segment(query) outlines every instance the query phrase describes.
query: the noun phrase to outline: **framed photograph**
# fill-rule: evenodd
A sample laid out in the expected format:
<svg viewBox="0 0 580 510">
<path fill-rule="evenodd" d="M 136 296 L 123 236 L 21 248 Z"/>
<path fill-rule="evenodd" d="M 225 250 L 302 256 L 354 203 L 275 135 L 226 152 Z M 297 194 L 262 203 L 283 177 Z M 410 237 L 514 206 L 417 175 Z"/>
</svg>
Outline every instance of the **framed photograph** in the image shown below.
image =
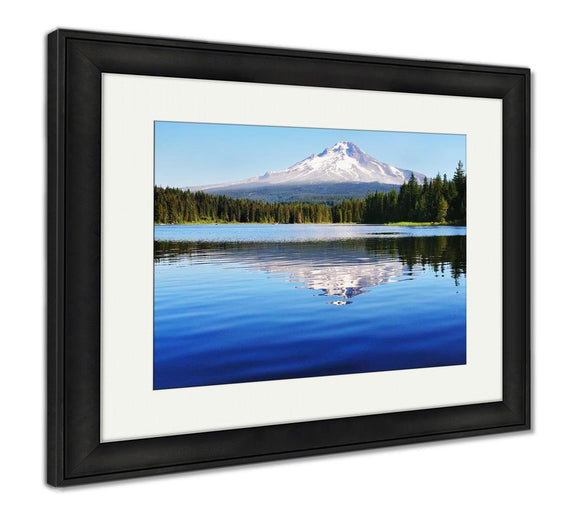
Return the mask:
<svg viewBox="0 0 580 510">
<path fill-rule="evenodd" d="M 48 383 L 47 483 L 57 486 L 517 430 L 530 429 L 529 289 L 530 285 L 530 73 L 529 69 L 339 54 L 60 30 L 48 35 Z"/>
</svg>

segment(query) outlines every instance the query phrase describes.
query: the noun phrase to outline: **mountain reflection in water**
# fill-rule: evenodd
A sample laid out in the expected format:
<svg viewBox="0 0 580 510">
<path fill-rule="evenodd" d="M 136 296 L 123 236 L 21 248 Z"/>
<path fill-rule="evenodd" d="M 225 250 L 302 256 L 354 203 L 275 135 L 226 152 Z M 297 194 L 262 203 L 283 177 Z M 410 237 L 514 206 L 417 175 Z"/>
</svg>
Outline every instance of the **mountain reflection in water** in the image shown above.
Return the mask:
<svg viewBox="0 0 580 510">
<path fill-rule="evenodd" d="M 165 265 L 215 264 L 265 272 L 276 278 L 283 278 L 301 288 L 311 289 L 319 292 L 319 296 L 337 297 L 342 299 L 329 302 L 335 305 L 349 304 L 353 298 L 367 292 L 379 285 L 413 279 L 419 273 L 428 269 L 434 270 L 435 276 L 454 278 L 456 286 L 460 281 L 460 276 L 466 273 L 466 236 L 433 236 L 429 237 L 387 237 L 357 238 L 346 240 L 293 242 L 218 242 L 196 241 L 155 241 L 155 264 Z"/>
<path fill-rule="evenodd" d="M 204 225 L 156 227 L 154 306 L 154 389 L 163 389 L 326 376 L 466 364 L 466 230 L 448 228 L 397 228 L 397 235 L 390 235 L 392 228 L 376 226 L 339 226 Z M 445 232 L 460 232 L 464 235 L 449 235 Z"/>
</svg>

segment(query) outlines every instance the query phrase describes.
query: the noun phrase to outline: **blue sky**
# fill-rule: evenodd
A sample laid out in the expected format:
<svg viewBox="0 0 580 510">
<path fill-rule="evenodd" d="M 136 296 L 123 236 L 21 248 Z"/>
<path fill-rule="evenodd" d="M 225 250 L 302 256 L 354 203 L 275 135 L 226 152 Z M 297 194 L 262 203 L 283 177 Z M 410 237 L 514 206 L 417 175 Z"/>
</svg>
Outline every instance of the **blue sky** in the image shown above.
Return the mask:
<svg viewBox="0 0 580 510">
<path fill-rule="evenodd" d="M 352 141 L 364 151 L 381 161 L 403 169 L 418 171 L 432 178 L 438 173 L 452 175 L 459 160 L 466 162 L 465 135 L 411 133 L 353 130 L 211 124 L 156 121 L 155 126 L 155 184 L 159 186 L 184 187 L 235 181 L 263 174 L 267 171 L 281 170 L 340 141 Z"/>
</svg>

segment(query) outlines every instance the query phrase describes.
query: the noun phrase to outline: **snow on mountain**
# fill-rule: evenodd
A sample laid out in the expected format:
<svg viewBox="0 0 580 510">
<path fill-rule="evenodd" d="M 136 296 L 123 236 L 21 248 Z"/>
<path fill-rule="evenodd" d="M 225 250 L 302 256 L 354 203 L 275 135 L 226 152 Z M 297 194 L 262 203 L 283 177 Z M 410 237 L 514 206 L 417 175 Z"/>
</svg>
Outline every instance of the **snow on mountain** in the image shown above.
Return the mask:
<svg viewBox="0 0 580 510">
<path fill-rule="evenodd" d="M 413 173 L 418 183 L 423 184 L 424 174 L 398 168 L 380 161 L 365 152 L 352 142 L 346 141 L 341 141 L 317 154 L 314 154 L 303 160 L 283 170 L 277 171 L 270 171 L 260 176 L 240 181 L 197 187 L 187 189 L 204 190 L 215 190 L 221 188 L 254 184 L 262 186 L 331 184 L 344 183 L 372 183 L 377 182 L 383 184 L 400 185 L 408 181 Z"/>
</svg>

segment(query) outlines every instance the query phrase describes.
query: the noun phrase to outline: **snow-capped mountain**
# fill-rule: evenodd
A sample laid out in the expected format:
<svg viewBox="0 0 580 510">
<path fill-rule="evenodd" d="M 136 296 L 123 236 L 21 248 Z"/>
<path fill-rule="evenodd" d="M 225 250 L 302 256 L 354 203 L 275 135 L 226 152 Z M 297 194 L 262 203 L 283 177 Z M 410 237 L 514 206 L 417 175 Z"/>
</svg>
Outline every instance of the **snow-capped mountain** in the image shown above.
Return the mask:
<svg viewBox="0 0 580 510">
<path fill-rule="evenodd" d="M 398 168 L 378 160 L 365 152 L 352 142 L 341 141 L 317 154 L 314 154 L 283 170 L 266 172 L 262 175 L 239 181 L 196 187 L 183 188 L 193 191 L 202 191 L 215 195 L 223 194 L 235 198 L 247 198 L 274 202 L 297 201 L 323 201 L 328 202 L 349 198 L 363 198 L 368 192 L 381 191 L 385 192 L 408 181 L 414 173 L 417 183 L 422 184 L 425 176 L 421 173 Z"/>
<path fill-rule="evenodd" d="M 283 170 L 267 172 L 263 175 L 240 181 L 194 188 L 198 190 L 209 189 L 213 190 L 233 186 L 242 186 L 250 184 L 269 185 L 302 185 L 348 183 L 377 183 L 393 185 L 400 185 L 408 181 L 413 173 L 418 182 L 422 183 L 425 176 L 420 173 L 398 168 L 378 160 L 365 152 L 352 142 L 346 141 L 341 141 L 317 154 L 312 155 L 301 161 Z"/>
</svg>

